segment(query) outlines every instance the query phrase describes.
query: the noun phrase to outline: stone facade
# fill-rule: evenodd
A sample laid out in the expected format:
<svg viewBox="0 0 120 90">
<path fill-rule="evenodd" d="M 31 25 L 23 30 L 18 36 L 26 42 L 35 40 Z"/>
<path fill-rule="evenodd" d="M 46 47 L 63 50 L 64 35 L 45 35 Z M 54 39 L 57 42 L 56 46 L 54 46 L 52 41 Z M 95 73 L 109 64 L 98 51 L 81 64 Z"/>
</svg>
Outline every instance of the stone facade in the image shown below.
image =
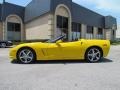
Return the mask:
<svg viewBox="0 0 120 90">
<path fill-rule="evenodd" d="M 44 15 L 39 17 L 35 19 L 31 22 L 29 22 L 25 24 L 26 36 L 26 40 L 42 40 L 51 39 L 51 27 L 50 14 L 46 14 Z"/>
</svg>

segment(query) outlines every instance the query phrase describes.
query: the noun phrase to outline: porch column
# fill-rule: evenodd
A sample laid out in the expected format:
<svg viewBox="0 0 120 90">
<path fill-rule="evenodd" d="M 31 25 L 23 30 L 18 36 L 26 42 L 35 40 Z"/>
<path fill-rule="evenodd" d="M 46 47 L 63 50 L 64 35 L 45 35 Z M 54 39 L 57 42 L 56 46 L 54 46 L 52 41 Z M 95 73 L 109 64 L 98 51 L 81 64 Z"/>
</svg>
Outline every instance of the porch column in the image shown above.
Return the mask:
<svg viewBox="0 0 120 90">
<path fill-rule="evenodd" d="M 83 39 L 87 38 L 86 37 L 87 26 L 85 24 L 81 24 L 81 38 Z"/>
<path fill-rule="evenodd" d="M 98 32 L 98 28 L 96 27 L 94 27 L 93 32 L 93 38 L 96 39 L 97 39 Z"/>
<path fill-rule="evenodd" d="M 106 29 L 105 32 L 106 38 L 107 40 L 111 40 L 111 29 Z"/>
</svg>

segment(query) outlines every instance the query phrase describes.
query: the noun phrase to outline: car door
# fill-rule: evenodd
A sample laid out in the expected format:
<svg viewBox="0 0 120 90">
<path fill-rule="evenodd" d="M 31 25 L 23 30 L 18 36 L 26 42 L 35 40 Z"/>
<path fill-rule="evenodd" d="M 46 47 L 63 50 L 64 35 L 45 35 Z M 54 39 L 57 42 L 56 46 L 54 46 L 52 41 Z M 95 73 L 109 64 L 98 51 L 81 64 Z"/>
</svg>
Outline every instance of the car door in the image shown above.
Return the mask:
<svg viewBox="0 0 120 90">
<path fill-rule="evenodd" d="M 62 59 L 61 53 L 62 49 L 61 48 L 58 44 L 54 43 L 50 43 L 47 48 L 46 50 L 47 54 L 47 58 L 50 59 L 54 60 L 55 58 L 55 60 Z"/>
<path fill-rule="evenodd" d="M 59 43 L 60 52 L 61 56 L 65 59 L 80 59 L 80 57 L 81 57 L 83 53 L 82 54 L 83 50 L 83 46 L 81 41 L 77 41 L 73 42 L 69 42 Z"/>
<path fill-rule="evenodd" d="M 57 43 L 49 44 L 46 51 L 47 51 L 47 57 L 50 59 L 56 59 L 54 60 L 62 59 L 60 60 L 65 59 L 80 59 L 81 58 L 83 54 L 83 50 L 84 46 L 83 47 L 83 42 L 79 41 L 74 41 L 76 42 L 63 42 Z"/>
</svg>

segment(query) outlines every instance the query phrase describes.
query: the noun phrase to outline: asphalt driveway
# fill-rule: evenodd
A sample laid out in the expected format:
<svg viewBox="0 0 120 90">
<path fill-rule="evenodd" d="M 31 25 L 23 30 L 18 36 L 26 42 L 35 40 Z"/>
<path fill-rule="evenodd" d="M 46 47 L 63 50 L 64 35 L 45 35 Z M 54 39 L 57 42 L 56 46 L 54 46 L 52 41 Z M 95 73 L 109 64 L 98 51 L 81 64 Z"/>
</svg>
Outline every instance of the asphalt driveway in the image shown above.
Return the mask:
<svg viewBox="0 0 120 90">
<path fill-rule="evenodd" d="M 0 49 L 0 90 L 120 90 L 120 46 L 112 46 L 110 52 L 109 57 L 108 55 L 107 59 L 103 59 L 102 62 L 98 63 L 89 63 L 78 61 L 70 62 L 72 61 L 58 61 L 60 62 L 54 61 L 50 61 L 38 62 L 34 64 L 24 65 L 25 64 L 10 63 L 9 56 L 8 58 L 9 48 L 4 49 Z"/>
</svg>

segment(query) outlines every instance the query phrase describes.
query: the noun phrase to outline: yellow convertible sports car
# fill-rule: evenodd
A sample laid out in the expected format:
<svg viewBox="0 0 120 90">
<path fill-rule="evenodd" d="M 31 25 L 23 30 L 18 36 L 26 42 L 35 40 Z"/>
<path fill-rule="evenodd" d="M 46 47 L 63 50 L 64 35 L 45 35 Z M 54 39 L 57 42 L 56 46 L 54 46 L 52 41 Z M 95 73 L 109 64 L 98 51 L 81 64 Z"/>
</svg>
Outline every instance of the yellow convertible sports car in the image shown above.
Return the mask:
<svg viewBox="0 0 120 90">
<path fill-rule="evenodd" d="M 16 60 L 20 62 L 20 63 L 27 64 L 34 62 L 36 60 L 87 60 L 89 62 L 94 63 L 100 61 L 102 57 L 106 57 L 108 55 L 110 47 L 110 41 L 108 40 L 88 40 L 82 39 L 77 41 L 69 42 L 64 42 L 61 40 L 65 37 L 63 36 L 61 36 L 56 39 L 52 40 L 47 41 L 49 42 L 43 43 L 42 42 L 30 43 L 22 44 L 15 47 L 10 50 L 10 58 L 13 60 L 11 61 Z"/>
</svg>

